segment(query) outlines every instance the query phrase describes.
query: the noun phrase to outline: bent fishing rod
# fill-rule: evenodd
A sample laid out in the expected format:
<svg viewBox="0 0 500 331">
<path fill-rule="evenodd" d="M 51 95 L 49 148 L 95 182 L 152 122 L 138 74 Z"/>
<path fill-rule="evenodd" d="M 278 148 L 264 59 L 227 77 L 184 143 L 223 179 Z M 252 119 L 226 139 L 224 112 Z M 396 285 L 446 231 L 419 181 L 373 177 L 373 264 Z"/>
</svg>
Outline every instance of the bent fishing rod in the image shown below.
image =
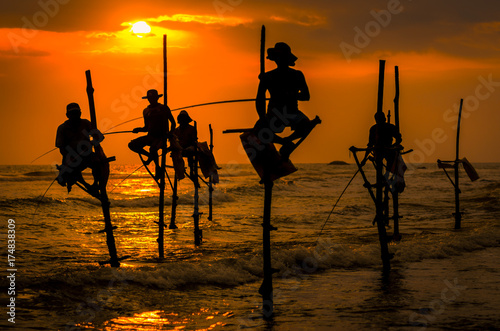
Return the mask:
<svg viewBox="0 0 500 331">
<path fill-rule="evenodd" d="M 255 99 L 235 99 L 231 100 L 227 100 L 211 102 L 198 104 L 171 109 L 172 112 L 187 109 L 200 107 L 221 104 L 233 103 L 248 102 L 254 102 L 257 100 Z M 112 129 L 113 129 L 130 122 L 144 118 L 141 116 L 126 121 L 116 125 L 112 127 L 105 131 L 104 135 L 109 134 L 127 133 L 131 133 L 133 131 L 127 131 L 107 132 Z M 265 99 L 269 101 L 269 98 Z"/>
</svg>

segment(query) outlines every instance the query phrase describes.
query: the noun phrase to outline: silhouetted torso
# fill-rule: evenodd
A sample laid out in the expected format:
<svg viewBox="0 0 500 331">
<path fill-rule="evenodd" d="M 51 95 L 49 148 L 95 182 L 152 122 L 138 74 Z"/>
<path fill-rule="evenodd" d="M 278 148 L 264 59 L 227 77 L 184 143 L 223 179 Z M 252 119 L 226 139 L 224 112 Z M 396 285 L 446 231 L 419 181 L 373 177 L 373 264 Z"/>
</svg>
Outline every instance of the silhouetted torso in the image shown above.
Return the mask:
<svg viewBox="0 0 500 331">
<path fill-rule="evenodd" d="M 169 114 L 170 111 L 168 107 L 159 103 L 155 105 L 150 105 L 144 109 L 143 114 L 145 125 L 146 130 L 147 128 L 148 135 L 156 138 L 160 138 L 164 136 L 168 132 L 168 128 Z"/>
<path fill-rule="evenodd" d="M 391 147 L 393 144 L 393 139 L 397 139 L 395 143 L 401 143 L 401 135 L 397 131 L 396 125 L 384 122 L 386 123 L 378 123 L 374 125 L 370 128 L 368 147 Z"/>
<path fill-rule="evenodd" d="M 261 83 L 270 93 L 270 100 L 268 106 L 268 110 L 272 110 L 273 108 L 282 109 L 286 107 L 288 112 L 292 113 L 298 111 L 298 99 L 299 91 L 303 91 L 307 89 L 305 78 L 302 72 L 288 67 L 284 67 L 282 68 L 277 68 L 264 74 L 261 78 Z"/>
<path fill-rule="evenodd" d="M 59 126 L 57 130 L 56 141 L 55 145 L 59 148 L 65 148 L 68 146 L 76 151 L 88 148 L 90 146 L 90 142 L 91 122 L 85 119 L 78 119 L 76 120 L 68 120 Z"/>
<path fill-rule="evenodd" d="M 196 146 L 197 140 L 197 131 L 194 126 L 187 124 L 183 125 L 181 125 L 177 127 L 174 131 L 174 132 L 177 137 L 179 141 L 180 146 L 184 149 L 188 149 L 187 148 Z"/>
</svg>

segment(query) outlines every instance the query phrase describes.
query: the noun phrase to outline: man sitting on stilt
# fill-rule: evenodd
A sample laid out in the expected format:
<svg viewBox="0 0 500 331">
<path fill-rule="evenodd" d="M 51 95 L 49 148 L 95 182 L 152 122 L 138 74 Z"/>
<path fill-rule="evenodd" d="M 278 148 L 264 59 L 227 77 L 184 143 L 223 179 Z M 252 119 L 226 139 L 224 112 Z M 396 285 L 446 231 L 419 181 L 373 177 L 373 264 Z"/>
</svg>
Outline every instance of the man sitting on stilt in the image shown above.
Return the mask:
<svg viewBox="0 0 500 331">
<path fill-rule="evenodd" d="M 57 178 L 58 183 L 62 186 L 66 186 L 69 194 L 73 185 L 78 183 L 82 184 L 84 189 L 93 196 L 99 198 L 99 182 L 101 179 L 101 165 L 97 156 L 92 150 L 92 144 L 101 142 L 104 138 L 101 132 L 91 128 L 91 122 L 86 119 L 82 119 L 80 106 L 76 103 L 69 103 L 66 108 L 66 116 L 69 119 L 58 127 L 55 146 L 59 148 L 62 157 L 62 164 L 58 166 L 59 174 Z M 83 178 L 82 171 L 90 167 L 92 170 L 92 174 L 94 178 L 94 182 L 91 186 Z M 90 136 L 93 138 L 91 142 Z"/>
<path fill-rule="evenodd" d="M 173 153 L 181 154 L 179 149 L 172 138 L 172 133 L 175 128 L 176 124 L 169 107 L 158 102 L 159 98 L 164 94 L 158 94 L 157 90 L 151 88 L 143 99 L 147 99 L 150 104 L 143 110 L 144 123 L 144 127 L 134 128 L 132 133 L 147 132 L 147 135 L 131 140 L 128 146 L 131 150 L 139 154 L 147 157 L 143 162 L 148 166 L 153 160 L 155 164 L 155 179 L 159 178 L 161 173 L 161 169 L 158 156 L 158 150 L 162 148 L 163 143 L 169 137 Z M 184 174 L 179 174 L 176 172 L 178 179 L 184 178 Z M 173 158 L 174 163 L 178 162 L 178 158 Z M 145 146 L 149 146 L 149 152 L 145 150 Z M 183 169 L 183 164 L 181 168 Z"/>
<path fill-rule="evenodd" d="M 371 127 L 369 133 L 369 141 L 367 145 L 367 149 L 364 157 L 360 164 L 362 168 L 368 160 L 373 161 L 376 166 L 378 162 L 382 163 L 381 167 L 385 167 L 384 179 L 385 183 L 384 194 L 385 198 L 383 202 L 384 203 L 385 217 L 384 221 L 388 226 L 389 189 L 394 195 L 403 192 L 405 184 L 403 175 L 406 166 L 401 158 L 397 163 L 395 159 L 400 158 L 399 150 L 402 140 L 401 135 L 398 131 L 396 126 L 387 122 L 384 112 L 378 112 L 374 115 L 376 124 Z M 391 177 L 391 173 L 395 175 Z M 399 166 L 396 168 L 396 164 Z"/>
<path fill-rule="evenodd" d="M 395 125 L 387 122 L 384 112 L 377 112 L 374 116 L 376 124 L 371 127 L 369 133 L 369 141 L 367 145 L 369 149 L 366 154 L 360 165 L 364 165 L 368 159 L 371 153 L 381 153 L 381 159 L 386 161 L 386 168 L 388 171 L 392 171 L 392 166 L 398 154 L 396 149 L 402 142 L 401 134 L 399 134 Z"/>
<path fill-rule="evenodd" d="M 194 126 L 188 123 L 193 121 L 189 115 L 186 110 L 182 110 L 177 117 L 177 121 L 179 125 L 174 131 L 174 133 L 178 140 L 179 144 L 182 149 L 182 156 L 187 157 L 188 161 L 188 165 L 190 169 L 190 177 L 194 176 L 192 172 L 193 168 L 194 157 L 197 149 L 197 130 Z"/>
<path fill-rule="evenodd" d="M 273 136 L 273 142 L 281 144 L 280 155 L 285 161 L 297 146 L 293 142 L 295 139 L 304 138 L 309 134 L 316 124 L 322 123 L 318 116 L 312 121 L 303 113 L 298 108 L 298 101 L 309 101 L 310 97 L 309 90 L 302 72 L 289 67 L 294 66 L 297 57 L 291 53 L 291 49 L 286 43 L 280 42 L 273 48 L 267 49 L 268 59 L 276 62 L 277 68 L 261 75 L 256 100 L 256 106 L 259 117 L 259 120 L 256 125 L 256 129 L 271 129 Z M 283 132 L 286 127 L 290 127 L 293 132 L 287 137 L 281 137 L 276 134 Z M 270 92 L 270 100 L 266 111 L 266 91 Z"/>
</svg>

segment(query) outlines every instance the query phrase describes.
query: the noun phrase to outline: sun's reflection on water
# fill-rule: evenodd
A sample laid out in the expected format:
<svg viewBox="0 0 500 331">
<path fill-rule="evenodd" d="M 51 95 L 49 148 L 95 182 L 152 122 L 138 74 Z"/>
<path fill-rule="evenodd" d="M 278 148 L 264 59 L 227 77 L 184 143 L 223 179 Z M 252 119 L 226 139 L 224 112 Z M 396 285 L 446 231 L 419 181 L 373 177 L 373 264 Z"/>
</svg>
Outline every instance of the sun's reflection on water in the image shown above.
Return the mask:
<svg viewBox="0 0 500 331">
<path fill-rule="evenodd" d="M 183 330 L 189 328 L 189 330 L 206 331 L 215 329 L 218 327 L 223 327 L 226 323 L 219 321 L 209 325 L 201 325 L 206 324 L 199 321 L 200 317 L 206 321 L 214 319 L 220 312 L 214 312 L 210 313 L 208 308 L 202 308 L 197 312 L 193 312 L 190 317 L 182 317 L 175 313 L 167 313 L 161 310 L 149 311 L 135 314 L 132 316 L 123 316 L 115 318 L 105 322 L 102 326 L 103 330 L 111 331 L 126 330 L 136 330 L 140 331 L 147 330 Z M 95 327 L 95 325 L 89 325 L 81 324 L 80 327 L 88 329 Z M 232 312 L 228 312 L 220 315 L 226 317 Z M 206 317 L 201 315 L 210 315 Z"/>
</svg>

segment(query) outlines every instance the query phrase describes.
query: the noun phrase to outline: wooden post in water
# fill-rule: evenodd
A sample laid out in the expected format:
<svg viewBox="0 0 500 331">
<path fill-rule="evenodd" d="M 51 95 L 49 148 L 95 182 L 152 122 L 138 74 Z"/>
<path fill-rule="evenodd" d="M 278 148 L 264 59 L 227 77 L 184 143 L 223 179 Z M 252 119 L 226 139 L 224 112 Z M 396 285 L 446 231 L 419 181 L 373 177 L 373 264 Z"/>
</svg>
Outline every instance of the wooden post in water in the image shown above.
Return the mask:
<svg viewBox="0 0 500 331">
<path fill-rule="evenodd" d="M 214 192 L 213 185 L 213 176 L 214 175 L 210 174 L 209 179 L 208 190 L 209 188 L 209 211 L 208 220 L 212 221 L 213 211 L 213 190 Z M 210 142 L 209 148 L 211 153 L 213 154 L 213 132 L 211 124 L 209 124 Z"/>
<path fill-rule="evenodd" d="M 460 106 L 459 110 L 457 127 L 456 150 L 456 156 L 454 164 L 455 186 L 454 184 L 455 192 L 455 214 L 454 212 L 455 220 L 455 229 L 460 229 L 461 227 L 460 199 L 459 194 L 460 194 L 459 183 L 459 165 L 460 161 L 459 156 L 459 144 L 460 130 L 461 116 L 463 104 L 463 98 L 460 101 Z"/>
<path fill-rule="evenodd" d="M 394 224 L 393 239 L 398 241 L 401 237 L 399 231 L 399 194 L 396 187 L 394 182 L 392 189 L 393 205 L 393 216 Z M 394 116 L 396 129 L 398 134 L 400 134 L 399 117 L 399 97 L 400 93 L 399 86 L 399 71 L 398 66 L 395 66 L 395 87 L 394 110 Z M 399 163 L 399 155 L 400 151 L 398 149 L 394 163 L 395 173 L 396 178 L 397 178 Z"/>
<path fill-rule="evenodd" d="M 400 96 L 399 81 L 399 70 L 398 66 L 395 66 L 395 92 L 394 105 L 394 109 L 395 125 L 397 129 L 397 132 L 400 133 L 399 116 L 399 100 Z"/>
<path fill-rule="evenodd" d="M 101 171 L 101 177 L 99 180 L 99 191 L 100 195 L 99 198 L 101 203 L 105 225 L 106 241 L 108 247 L 110 258 L 109 263 L 113 267 L 120 267 L 120 260 L 117 255 L 116 245 L 113 233 L 113 228 L 110 215 L 110 203 L 107 194 L 106 188 L 109 175 L 109 161 L 99 143 L 94 145 L 94 150 L 99 159 L 102 166 Z M 97 130 L 97 124 L 94 97 L 93 98 L 94 89 L 92 85 L 91 72 L 87 69 L 86 74 L 87 87 L 86 89 L 88 97 L 92 130 Z M 112 161 L 115 158 L 111 158 Z M 103 264 L 109 262 L 104 262 Z"/>
<path fill-rule="evenodd" d="M 447 177 L 450 181 L 454 187 L 455 199 L 455 211 L 453 214 L 455 217 L 455 229 L 461 229 L 461 223 L 462 213 L 460 210 L 460 194 L 461 192 L 459 184 L 459 166 L 461 163 L 464 167 L 465 171 L 472 182 L 480 178 L 473 166 L 469 162 L 466 158 L 460 159 L 459 156 L 459 141 L 460 135 L 461 117 L 463 105 L 463 99 L 461 99 L 460 103 L 457 126 L 456 153 L 455 160 L 451 161 L 443 161 L 439 159 L 437 160 L 438 164 L 438 167 L 443 169 Z M 454 168 L 454 181 L 450 176 L 446 169 L 449 168 Z"/>
<path fill-rule="evenodd" d="M 273 304 L 273 286 L 272 277 L 273 271 L 271 261 L 271 252 L 270 231 L 275 229 L 271 224 L 271 216 L 272 196 L 273 182 L 270 178 L 269 173 L 269 169 L 264 169 L 265 174 L 264 179 L 265 194 L 264 199 L 263 221 L 262 225 L 263 229 L 263 265 L 264 277 L 263 282 L 258 292 L 262 295 L 263 301 L 262 309 L 264 318 L 272 318 L 274 309 Z"/>
<path fill-rule="evenodd" d="M 273 182 L 271 178 L 271 172 L 268 165 L 265 165 L 263 178 L 264 186 L 264 198 L 263 221 L 262 225 L 263 229 L 263 269 L 264 277 L 263 282 L 258 292 L 262 295 L 263 301 L 262 311 L 265 318 L 272 318 L 274 309 L 273 302 L 273 286 L 272 277 L 273 271 L 271 263 L 271 254 L 270 231 L 276 229 L 271 226 L 271 214 L 272 196 Z M 265 50 L 266 30 L 263 24 L 261 31 L 260 58 L 260 80 L 265 73 Z"/>
<path fill-rule="evenodd" d="M 165 226 L 164 219 L 164 199 L 165 183 L 166 151 L 165 141 L 164 143 L 163 141 L 161 151 L 162 151 L 161 156 L 161 171 L 159 183 L 159 187 L 160 191 L 159 196 L 159 222 L 158 220 L 159 231 L 157 240 L 158 244 L 159 259 L 164 259 L 164 230 Z"/>
<path fill-rule="evenodd" d="M 176 229 L 178 228 L 176 224 L 175 223 L 176 215 L 177 199 L 178 201 L 177 191 L 178 181 L 176 175 L 174 171 L 174 176 L 172 192 L 171 215 L 169 227 L 169 229 Z M 166 46 L 166 35 L 164 35 L 164 66 L 165 70 L 164 77 L 164 97 L 165 105 L 167 105 L 167 64 L 166 55 L 167 51 Z"/>
<path fill-rule="evenodd" d="M 177 193 L 177 185 L 178 185 L 177 181 L 177 177 L 178 176 L 174 175 L 173 189 L 172 196 L 171 214 L 171 218 L 170 222 L 169 229 L 176 229 L 178 228 L 175 223 L 176 213 L 177 202 L 178 198 Z"/>
<path fill-rule="evenodd" d="M 159 222 L 158 220 L 159 231 L 157 240 L 158 244 L 159 259 L 164 259 L 164 229 L 165 225 L 164 220 L 164 204 L 165 182 L 166 154 L 167 156 L 166 145 L 166 138 L 161 138 L 163 139 L 161 149 L 161 159 L 159 185 L 160 192 L 159 195 Z M 163 35 L 163 51 L 164 79 L 164 105 L 167 106 L 167 44 L 166 35 Z M 166 124 L 168 131 L 168 121 Z M 154 174 L 157 176 L 159 174 Z"/>
<path fill-rule="evenodd" d="M 385 180 L 383 173 L 383 157 L 381 151 L 377 151 L 377 146 L 375 152 L 376 180 L 376 215 L 375 220 L 377 224 L 380 245 L 381 247 L 381 256 L 384 270 L 386 271 L 390 270 L 390 257 L 388 249 L 386 228 L 385 227 L 384 205 L 383 198 L 383 191 Z M 377 113 L 383 112 L 383 98 L 384 82 L 385 60 L 379 60 L 379 75 L 378 92 Z"/>
<path fill-rule="evenodd" d="M 201 245 L 202 239 L 202 231 L 199 227 L 199 220 L 200 216 L 199 209 L 199 186 L 200 186 L 198 178 L 198 148 L 196 143 L 195 145 L 194 158 L 192 166 L 191 175 L 194 186 L 194 210 L 193 214 L 194 226 L 194 241 L 196 246 Z M 194 123 L 195 130 L 197 133 L 197 123 L 195 120 Z"/>
</svg>

